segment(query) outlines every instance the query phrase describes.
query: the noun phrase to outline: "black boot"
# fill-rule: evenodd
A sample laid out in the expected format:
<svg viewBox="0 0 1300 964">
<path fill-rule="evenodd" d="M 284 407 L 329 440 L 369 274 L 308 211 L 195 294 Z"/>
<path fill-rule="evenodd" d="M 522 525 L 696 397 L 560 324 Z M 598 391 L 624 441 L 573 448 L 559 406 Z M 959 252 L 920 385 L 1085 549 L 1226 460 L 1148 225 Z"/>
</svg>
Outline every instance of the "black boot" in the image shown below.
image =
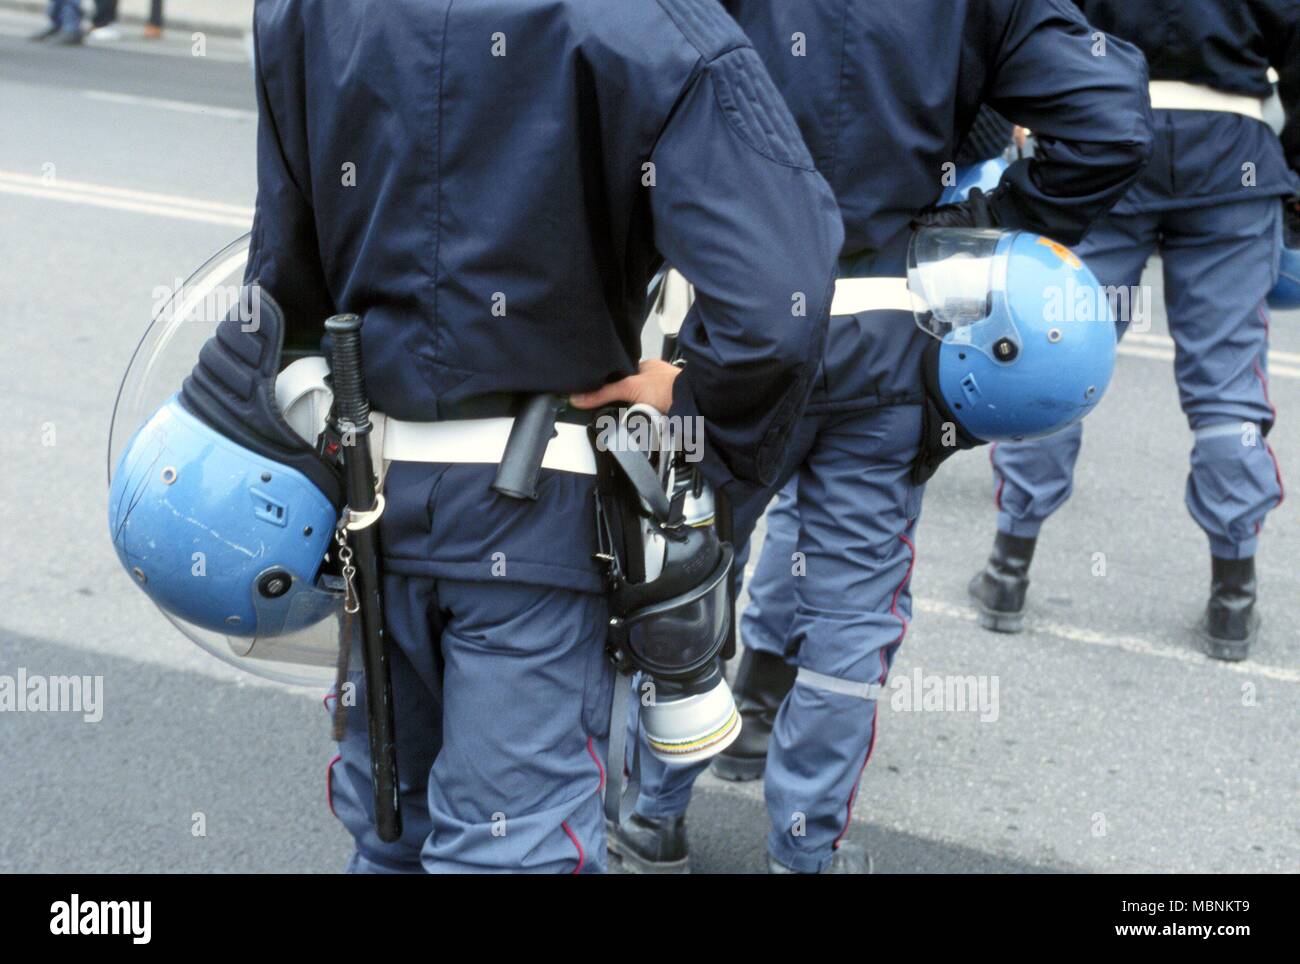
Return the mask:
<svg viewBox="0 0 1300 964">
<path fill-rule="evenodd" d="M 1247 658 L 1250 646 L 1257 635 L 1260 621 L 1255 609 L 1256 595 L 1256 582 L 1254 558 L 1238 559 L 1225 559 L 1212 557 L 1212 577 L 1211 592 L 1201 629 L 1207 652 L 1213 658 L 1229 661 L 1239 661 Z"/>
<path fill-rule="evenodd" d="M 645 874 L 689 874 L 689 859 L 685 820 L 685 816 L 658 818 L 644 817 L 634 812 L 620 825 L 607 824 L 607 843 L 609 852 L 620 859 L 624 873 Z"/>
<path fill-rule="evenodd" d="M 775 717 L 785 697 L 794 684 L 798 669 L 790 665 L 781 657 L 751 649 L 745 649 L 737 674 L 734 695 L 743 722 L 740 734 L 732 744 L 715 757 L 712 767 L 713 773 L 722 779 L 738 782 L 757 780 L 762 776 Z"/>
<path fill-rule="evenodd" d="M 1029 583 L 1028 573 L 1037 539 L 1013 536 L 998 531 L 992 553 L 985 568 L 973 578 L 968 587 L 969 594 L 979 607 L 979 622 L 982 627 L 998 632 L 1015 633 L 1022 631 L 1026 596 Z"/>
</svg>

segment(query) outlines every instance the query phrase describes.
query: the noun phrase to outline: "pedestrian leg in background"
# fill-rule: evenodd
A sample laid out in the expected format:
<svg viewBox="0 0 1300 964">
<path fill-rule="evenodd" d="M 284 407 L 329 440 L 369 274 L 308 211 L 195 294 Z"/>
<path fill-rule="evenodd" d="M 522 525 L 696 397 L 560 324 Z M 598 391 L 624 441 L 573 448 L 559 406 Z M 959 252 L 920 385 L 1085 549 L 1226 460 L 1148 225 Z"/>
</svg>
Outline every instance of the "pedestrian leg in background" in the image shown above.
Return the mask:
<svg viewBox="0 0 1300 964">
<path fill-rule="evenodd" d="M 81 18 L 82 14 L 78 0 L 48 0 L 47 13 L 50 22 L 48 26 L 33 34 L 29 39 L 36 41 L 51 41 L 63 44 L 73 45 L 82 43 Z"/>
<path fill-rule="evenodd" d="M 1042 523 L 1068 500 L 1073 491 L 1073 475 L 1082 439 L 1081 422 L 1046 438 L 994 444 L 990 449 L 998 527 L 993 549 L 985 568 L 974 576 L 968 590 L 979 612 L 980 625 L 989 630 L 1018 633 L 1022 628 L 1029 579 L 1028 572 Z M 1117 319 L 1117 332 L 1122 338 L 1131 321 L 1149 325 L 1149 317 L 1138 319 L 1139 310 L 1149 313 L 1150 307 L 1140 293 L 1141 274 L 1156 245 L 1159 215 L 1111 215 L 1099 222 L 1076 250 L 1104 287 L 1116 292 Z"/>
<path fill-rule="evenodd" d="M 799 532 L 795 564 L 787 566 L 783 580 L 796 601 L 789 638 L 797 669 L 796 681 L 776 715 L 765 775 L 765 796 L 771 824 L 767 845 L 774 872 L 866 872 L 866 855 L 855 847 L 836 853 L 847 831 L 857 787 L 875 739 L 877 698 L 912 615 L 910 581 L 915 560 L 914 534 L 924 489 L 910 480 L 922 433 L 921 406 L 897 406 L 829 418 L 815 448 L 798 473 Z"/>
<path fill-rule="evenodd" d="M 1207 535 L 1211 557 L 1211 594 L 1200 630 L 1209 655 L 1228 660 L 1244 660 L 1258 631 L 1254 558 L 1266 514 L 1282 502 L 1283 488 L 1278 464 L 1267 438 L 1277 416 L 1268 395 L 1267 362 L 1269 317 L 1265 299 L 1274 282 L 1281 237 L 1281 207 L 1276 198 L 1167 212 L 1163 248 L 1168 323 L 1176 345 L 1175 365 L 1181 404 L 1194 436 L 1185 502 L 1194 520 Z"/>
<path fill-rule="evenodd" d="M 118 0 L 95 0 L 95 10 L 92 21 L 92 26 L 85 39 L 90 43 L 108 43 L 120 40 L 122 36 L 120 30 L 116 25 Z"/>
<path fill-rule="evenodd" d="M 151 0 L 149 17 L 144 29 L 144 37 L 148 39 L 156 39 L 161 38 L 163 31 L 163 0 Z"/>
</svg>

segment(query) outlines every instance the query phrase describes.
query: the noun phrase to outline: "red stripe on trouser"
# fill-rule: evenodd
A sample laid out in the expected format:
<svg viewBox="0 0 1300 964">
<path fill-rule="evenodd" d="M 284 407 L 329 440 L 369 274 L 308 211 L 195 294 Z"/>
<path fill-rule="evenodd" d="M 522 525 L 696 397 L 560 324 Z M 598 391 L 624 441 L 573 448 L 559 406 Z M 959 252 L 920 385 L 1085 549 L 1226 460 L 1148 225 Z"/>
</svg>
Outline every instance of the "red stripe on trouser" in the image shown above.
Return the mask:
<svg viewBox="0 0 1300 964">
<path fill-rule="evenodd" d="M 560 825 L 573 844 L 578 853 L 577 864 L 571 874 L 579 874 L 585 865 L 585 852 L 578 838 L 566 821 Z M 599 776 L 598 792 L 604 792 L 606 777 L 604 767 L 595 751 L 592 736 L 587 737 L 586 750 L 596 764 Z"/>
<path fill-rule="evenodd" d="M 578 853 L 578 862 L 571 874 L 576 874 L 580 873 L 585 863 L 585 853 L 577 837 L 569 827 L 567 821 L 561 823 L 563 831 L 569 836 Z"/>
<path fill-rule="evenodd" d="M 989 461 L 997 481 L 997 485 L 995 491 L 995 507 L 1002 512 L 1002 496 L 1005 483 L 1005 477 L 997 470 L 994 455 L 998 443 L 994 443 L 990 446 L 989 453 Z"/>
<path fill-rule="evenodd" d="M 334 756 L 327 766 L 327 804 L 331 814 L 338 818 L 338 816 L 334 808 L 332 787 L 334 766 L 341 760 L 341 754 Z"/>
<path fill-rule="evenodd" d="M 594 750 L 592 738 L 589 736 L 587 742 L 587 751 L 596 764 L 599 774 L 599 782 L 598 791 L 603 792 L 605 787 L 606 776 L 603 764 Z"/>
</svg>

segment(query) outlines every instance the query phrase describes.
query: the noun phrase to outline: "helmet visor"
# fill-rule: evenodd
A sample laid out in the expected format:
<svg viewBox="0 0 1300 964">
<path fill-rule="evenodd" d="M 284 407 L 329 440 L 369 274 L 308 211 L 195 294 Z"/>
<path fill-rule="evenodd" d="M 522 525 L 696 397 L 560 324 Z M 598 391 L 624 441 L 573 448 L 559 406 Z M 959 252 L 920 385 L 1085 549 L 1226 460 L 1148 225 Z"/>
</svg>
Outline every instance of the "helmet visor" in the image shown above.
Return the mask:
<svg viewBox="0 0 1300 964">
<path fill-rule="evenodd" d="M 248 258 L 250 235 L 245 235 L 217 253 L 185 280 L 159 298 L 153 319 L 137 346 L 118 391 L 110 429 L 108 468 L 110 479 L 123 452 L 139 428 L 179 389 L 194 367 L 203 345 L 214 335 L 219 324 L 233 311 L 240 310 L 240 293 Z"/>
<path fill-rule="evenodd" d="M 110 428 L 108 466 L 109 482 L 122 467 L 122 456 L 138 431 L 172 398 L 192 371 L 203 345 L 213 336 L 219 324 L 233 312 L 256 310 L 254 305 L 239 300 L 250 248 L 247 234 L 226 247 L 160 298 L 153 318 L 134 353 L 118 392 Z M 341 581 L 327 573 L 337 565 L 326 559 L 325 572 L 310 585 L 298 574 L 263 572 L 254 590 L 251 608 L 242 616 L 229 617 L 229 634 L 208 628 L 182 616 L 160 609 L 181 632 L 206 651 L 228 663 L 260 677 L 296 685 L 327 686 L 333 681 L 342 624 L 343 599 Z M 256 636 L 246 628 L 248 612 L 256 614 Z M 223 578 L 223 572 L 203 572 L 204 577 L 215 582 Z M 137 580 L 147 579 L 142 570 L 135 573 Z"/>
<path fill-rule="evenodd" d="M 1019 336 L 1005 308 L 1010 241 L 1014 235 L 1004 231 L 977 229 L 927 228 L 915 233 L 909 251 L 908 288 L 921 301 L 914 312 L 917 325 L 929 335 L 943 341 L 972 347 L 999 361 L 1009 361 L 1005 341 L 1019 348 Z"/>
</svg>

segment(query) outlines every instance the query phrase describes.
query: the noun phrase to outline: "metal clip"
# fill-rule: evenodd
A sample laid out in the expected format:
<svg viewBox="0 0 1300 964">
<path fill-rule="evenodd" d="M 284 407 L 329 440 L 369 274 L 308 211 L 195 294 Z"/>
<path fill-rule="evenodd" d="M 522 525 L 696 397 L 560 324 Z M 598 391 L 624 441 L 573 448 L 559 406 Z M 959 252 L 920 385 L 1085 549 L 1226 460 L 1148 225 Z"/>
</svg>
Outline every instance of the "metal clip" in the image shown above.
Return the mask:
<svg viewBox="0 0 1300 964">
<path fill-rule="evenodd" d="M 345 592 L 344 611 L 349 614 L 357 614 L 360 610 L 360 603 L 355 583 L 356 569 L 352 564 L 353 553 L 347 542 L 346 527 L 342 525 L 335 530 L 335 539 L 339 546 L 338 557 L 342 567 L 341 574 L 345 584 Z"/>
</svg>

